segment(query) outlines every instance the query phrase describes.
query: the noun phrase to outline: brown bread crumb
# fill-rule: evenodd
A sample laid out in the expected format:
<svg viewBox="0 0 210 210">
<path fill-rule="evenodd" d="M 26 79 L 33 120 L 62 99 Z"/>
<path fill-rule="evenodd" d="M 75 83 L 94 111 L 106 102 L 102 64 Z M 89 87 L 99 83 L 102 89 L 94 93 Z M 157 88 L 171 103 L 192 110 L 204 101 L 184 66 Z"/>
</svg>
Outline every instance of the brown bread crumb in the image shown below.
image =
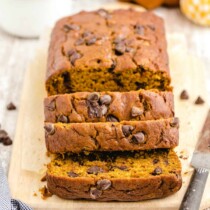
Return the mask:
<svg viewBox="0 0 210 210">
<path fill-rule="evenodd" d="M 52 192 L 51 194 L 46 186 L 45 184 L 44 187 L 40 188 L 39 190 L 41 194 L 43 200 L 46 200 L 47 198 L 52 196 Z"/>
</svg>

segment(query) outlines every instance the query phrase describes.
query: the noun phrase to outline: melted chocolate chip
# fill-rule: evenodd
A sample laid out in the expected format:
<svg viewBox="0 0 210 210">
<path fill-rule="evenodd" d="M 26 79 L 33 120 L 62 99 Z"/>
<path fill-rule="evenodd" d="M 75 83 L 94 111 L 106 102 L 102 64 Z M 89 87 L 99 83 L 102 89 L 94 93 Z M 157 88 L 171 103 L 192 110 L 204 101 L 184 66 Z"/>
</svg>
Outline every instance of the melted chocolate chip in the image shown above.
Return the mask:
<svg viewBox="0 0 210 210">
<path fill-rule="evenodd" d="M 131 140 L 131 142 L 137 144 L 141 144 L 145 143 L 146 140 L 143 132 L 139 132 L 139 133 L 134 134 Z"/>
<path fill-rule="evenodd" d="M 101 179 L 103 180 L 98 180 L 97 183 L 97 188 L 100 190 L 106 190 L 110 188 L 111 186 L 111 181 L 107 179 Z"/>
<path fill-rule="evenodd" d="M 144 35 L 144 27 L 141 25 L 140 24 L 136 24 L 134 27 L 135 31 L 134 29 L 134 32 L 139 35 Z"/>
<path fill-rule="evenodd" d="M 185 100 L 189 99 L 189 95 L 187 91 L 185 90 L 183 90 L 180 95 L 180 99 Z"/>
<path fill-rule="evenodd" d="M 97 175 L 98 173 L 102 173 L 103 171 L 103 169 L 98 166 L 91 166 L 91 167 L 87 169 L 87 173 L 89 174 L 93 174 Z"/>
<path fill-rule="evenodd" d="M 152 175 L 158 175 L 162 174 L 162 168 L 158 167 L 156 167 L 152 173 Z"/>
<path fill-rule="evenodd" d="M 132 134 L 132 132 L 134 129 L 134 127 L 130 125 L 123 125 L 122 127 L 122 131 L 125 136 L 126 137 L 127 137 Z"/>
<path fill-rule="evenodd" d="M 65 24 L 64 27 L 64 31 L 67 32 L 71 31 L 72 30 L 79 30 L 80 28 L 80 26 L 73 24 Z"/>
<path fill-rule="evenodd" d="M 51 100 L 53 101 L 49 101 L 51 102 L 46 106 L 49 111 L 54 111 L 56 109 L 55 100 Z"/>
<path fill-rule="evenodd" d="M 159 162 L 159 159 L 155 159 L 157 158 L 153 159 L 153 164 L 155 164 Z"/>
<path fill-rule="evenodd" d="M 133 106 L 131 111 L 131 115 L 132 117 L 136 117 L 142 115 L 143 114 L 143 110 L 141 108 L 134 106 Z"/>
<path fill-rule="evenodd" d="M 90 46 L 91 45 L 96 44 L 94 43 L 98 40 L 97 39 L 96 37 L 91 37 L 90 39 L 86 40 L 86 45 Z"/>
<path fill-rule="evenodd" d="M 10 137 L 8 137 L 3 141 L 3 145 L 8 146 L 12 144 L 12 141 Z"/>
<path fill-rule="evenodd" d="M 55 129 L 53 124 L 46 124 L 44 127 L 45 130 L 48 135 L 53 135 L 55 133 Z"/>
<path fill-rule="evenodd" d="M 70 177 L 74 177 L 73 178 L 80 176 L 78 174 L 72 171 L 68 172 L 67 171 L 67 175 Z"/>
<path fill-rule="evenodd" d="M 108 121 L 106 122 L 119 122 L 119 121 L 116 117 L 112 115 L 108 115 L 106 120 Z"/>
<path fill-rule="evenodd" d="M 69 121 L 67 116 L 63 115 L 59 115 L 57 119 L 57 122 L 68 123 Z"/>
<path fill-rule="evenodd" d="M 195 102 L 196 105 L 204 104 L 205 102 L 199 95 Z"/>
<path fill-rule="evenodd" d="M 80 38 L 76 40 L 74 44 L 77 46 L 80 45 L 84 44 L 85 40 L 84 42 L 84 39 Z"/>
<path fill-rule="evenodd" d="M 99 94 L 100 93 L 95 92 L 91 93 L 88 95 L 87 100 L 92 102 L 93 101 L 98 101 L 99 99 Z"/>
<path fill-rule="evenodd" d="M 7 110 L 16 110 L 16 106 L 11 102 L 7 105 Z"/>
<path fill-rule="evenodd" d="M 92 33 L 88 31 L 85 31 L 82 35 L 83 38 L 90 36 Z"/>
<path fill-rule="evenodd" d="M 75 61 L 83 56 L 79 53 L 78 52 L 74 52 L 70 57 L 70 61 L 72 65 L 75 65 Z"/>
<path fill-rule="evenodd" d="M 175 119 L 174 117 L 170 123 L 170 126 L 173 127 L 179 127 L 179 118 L 175 117 Z"/>
<path fill-rule="evenodd" d="M 101 96 L 100 101 L 101 104 L 109 105 L 110 104 L 112 99 L 111 96 L 106 94 L 106 95 Z"/>
<path fill-rule="evenodd" d="M 75 52 L 76 54 L 76 50 L 74 49 L 70 49 L 67 54 L 68 57 L 71 57 Z"/>
<path fill-rule="evenodd" d="M 100 197 L 102 195 L 102 191 L 97 189 L 97 188 L 92 187 L 90 190 L 90 196 L 92 199 L 96 199 Z"/>
<path fill-rule="evenodd" d="M 115 50 L 115 54 L 118 55 L 123 55 L 125 53 L 126 49 L 126 47 L 124 43 L 122 42 L 120 42 L 116 44 L 114 50 Z"/>
</svg>

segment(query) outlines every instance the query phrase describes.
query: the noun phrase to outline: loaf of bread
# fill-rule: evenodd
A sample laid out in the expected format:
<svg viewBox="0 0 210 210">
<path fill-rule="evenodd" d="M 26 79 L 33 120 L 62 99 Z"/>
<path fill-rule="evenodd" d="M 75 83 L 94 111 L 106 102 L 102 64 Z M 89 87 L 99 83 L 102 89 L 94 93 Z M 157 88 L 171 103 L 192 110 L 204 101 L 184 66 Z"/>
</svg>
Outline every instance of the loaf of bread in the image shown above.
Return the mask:
<svg viewBox="0 0 210 210">
<path fill-rule="evenodd" d="M 169 118 L 174 117 L 174 109 L 173 92 L 160 92 L 155 90 L 151 91 L 147 90 L 138 90 L 140 91 L 120 92 L 98 92 L 80 92 L 69 94 L 65 94 L 50 96 L 45 98 L 44 103 L 45 122 L 49 122 L 54 123 L 58 122 L 69 123 L 92 122 L 105 122 L 110 121 L 110 116 L 118 121 L 140 121 L 161 119 L 165 119 Z"/>
<path fill-rule="evenodd" d="M 46 87 L 48 95 L 63 94 L 63 93 L 100 91 L 124 91 L 137 90 L 141 88 L 146 89 L 150 89 L 155 88 L 161 90 L 171 90 L 168 60 L 166 49 L 166 41 L 163 20 L 159 17 L 150 12 L 139 12 L 132 10 L 116 10 L 111 12 L 101 9 L 101 10 L 90 12 L 81 12 L 75 15 L 64 18 L 57 22 L 52 33 L 49 50 L 48 65 L 46 79 Z"/>
<path fill-rule="evenodd" d="M 76 153 L 84 151 L 103 151 L 134 150 L 142 150 L 162 148 L 172 148 L 178 145 L 179 134 L 178 129 L 179 124 L 177 118 L 170 118 L 162 120 L 142 121 L 129 121 L 97 123 L 69 123 L 71 124 L 57 123 L 54 124 L 50 123 L 45 123 L 45 135 L 46 145 L 49 152 L 56 153 L 60 153 L 71 152 Z"/>
<path fill-rule="evenodd" d="M 47 184 L 50 192 L 62 198 L 69 199 L 85 199 L 101 201 L 137 201 L 164 197 L 172 194 L 179 190 L 182 184 L 181 175 L 181 167 L 179 159 L 173 150 L 168 150 L 163 150 L 144 151 L 136 152 L 132 152 L 92 153 L 88 155 L 81 154 L 79 155 L 71 154 L 61 155 L 57 155 L 48 166 L 47 177 Z"/>
</svg>

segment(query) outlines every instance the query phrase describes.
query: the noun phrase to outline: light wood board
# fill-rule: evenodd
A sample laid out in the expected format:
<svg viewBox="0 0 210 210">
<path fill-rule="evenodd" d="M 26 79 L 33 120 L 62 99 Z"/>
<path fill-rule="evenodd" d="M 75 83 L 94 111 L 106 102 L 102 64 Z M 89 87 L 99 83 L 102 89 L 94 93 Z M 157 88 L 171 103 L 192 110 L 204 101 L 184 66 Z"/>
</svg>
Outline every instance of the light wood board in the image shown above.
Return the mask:
<svg viewBox="0 0 210 210">
<path fill-rule="evenodd" d="M 44 144 L 43 117 L 43 97 L 45 96 L 44 83 L 44 78 L 46 66 L 46 62 L 48 35 L 43 38 L 37 53 L 28 69 L 26 73 L 21 103 L 19 111 L 19 116 L 10 167 L 9 176 L 9 180 L 12 196 L 23 201 L 35 209 L 40 210 L 47 209 L 62 210 L 66 209 L 73 210 L 90 210 L 94 209 L 101 210 L 111 210 L 116 208 L 120 210 L 141 209 L 178 209 L 189 182 L 193 170 L 189 165 L 192 153 L 207 113 L 209 107 L 207 102 L 208 98 L 205 86 L 204 65 L 198 58 L 191 56 L 186 52 L 185 41 L 180 34 L 168 36 L 171 73 L 173 80 L 176 110 L 176 114 L 180 119 L 181 123 L 180 128 L 180 145 L 176 149 L 179 156 L 182 152 L 188 159 L 181 159 L 183 168 L 183 185 L 180 191 L 173 195 L 163 199 L 158 199 L 141 202 L 102 202 L 80 201 L 71 201 L 63 200 L 55 196 L 50 197 L 46 200 L 41 199 L 40 193 L 38 192 L 39 188 L 43 187 L 45 183 L 39 182 L 46 169 L 45 165 L 48 161 Z M 210 179 L 209 177 L 201 205 L 201 210 L 210 206 Z M 187 89 L 190 94 L 190 99 L 186 101 L 179 100 L 179 95 L 182 89 Z M 194 105 L 194 101 L 199 94 L 207 101 L 204 105 Z M 34 196 L 35 192 L 39 196 Z"/>
</svg>

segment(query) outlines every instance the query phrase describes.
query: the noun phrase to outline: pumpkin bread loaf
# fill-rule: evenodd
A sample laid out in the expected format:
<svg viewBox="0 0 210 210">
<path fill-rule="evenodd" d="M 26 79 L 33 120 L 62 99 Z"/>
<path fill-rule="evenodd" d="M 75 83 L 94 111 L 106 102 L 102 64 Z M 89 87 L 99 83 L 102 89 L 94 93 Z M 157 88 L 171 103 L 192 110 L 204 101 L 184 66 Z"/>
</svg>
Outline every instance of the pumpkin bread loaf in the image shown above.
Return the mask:
<svg viewBox="0 0 210 210">
<path fill-rule="evenodd" d="M 176 153 L 172 150 L 155 150 L 135 152 L 116 152 L 108 153 L 102 152 L 92 153 L 88 155 L 82 154 L 77 155 L 73 154 L 57 155 L 55 157 L 48 166 L 47 176 L 46 177 L 49 191 L 54 194 L 62 198 L 69 199 L 84 199 L 102 201 L 137 201 L 164 197 L 172 194 L 179 190 L 182 184 L 181 175 L 181 165 Z"/>
<path fill-rule="evenodd" d="M 159 17 L 150 12 L 139 12 L 132 10 L 116 10 L 111 12 L 101 9 L 101 10 L 90 12 L 83 12 L 64 18 L 57 22 L 52 33 L 49 51 L 48 63 L 46 79 L 46 87 L 48 95 L 62 94 L 75 92 L 126 91 L 142 89 L 148 89 L 171 90 L 169 70 L 166 41 L 163 20 Z"/>
<path fill-rule="evenodd" d="M 140 121 L 161 119 L 165 119 L 169 118 L 174 117 L 174 109 L 173 92 L 160 92 L 156 90 L 151 91 L 142 89 L 138 91 L 122 92 L 87 92 L 80 92 L 76 93 L 50 96 L 45 98 L 44 103 L 45 122 L 49 122 L 54 123 L 58 122 L 69 123 L 94 122 L 105 122 L 109 121 L 114 118 L 118 121 Z"/>
<path fill-rule="evenodd" d="M 92 123 L 69 123 L 71 124 L 57 123 L 54 124 L 50 123 L 45 123 L 45 139 L 47 148 L 49 152 L 56 153 L 60 153 L 71 152 L 78 153 L 84 151 L 111 151 L 126 150 L 124 151 L 133 150 L 142 150 L 162 148 L 173 148 L 178 145 L 178 141 L 179 137 L 178 129 L 179 123 L 177 118 L 170 118 L 168 119 L 155 120 L 147 121 L 132 121 L 110 122 L 100 123 L 102 122 Z"/>
</svg>

